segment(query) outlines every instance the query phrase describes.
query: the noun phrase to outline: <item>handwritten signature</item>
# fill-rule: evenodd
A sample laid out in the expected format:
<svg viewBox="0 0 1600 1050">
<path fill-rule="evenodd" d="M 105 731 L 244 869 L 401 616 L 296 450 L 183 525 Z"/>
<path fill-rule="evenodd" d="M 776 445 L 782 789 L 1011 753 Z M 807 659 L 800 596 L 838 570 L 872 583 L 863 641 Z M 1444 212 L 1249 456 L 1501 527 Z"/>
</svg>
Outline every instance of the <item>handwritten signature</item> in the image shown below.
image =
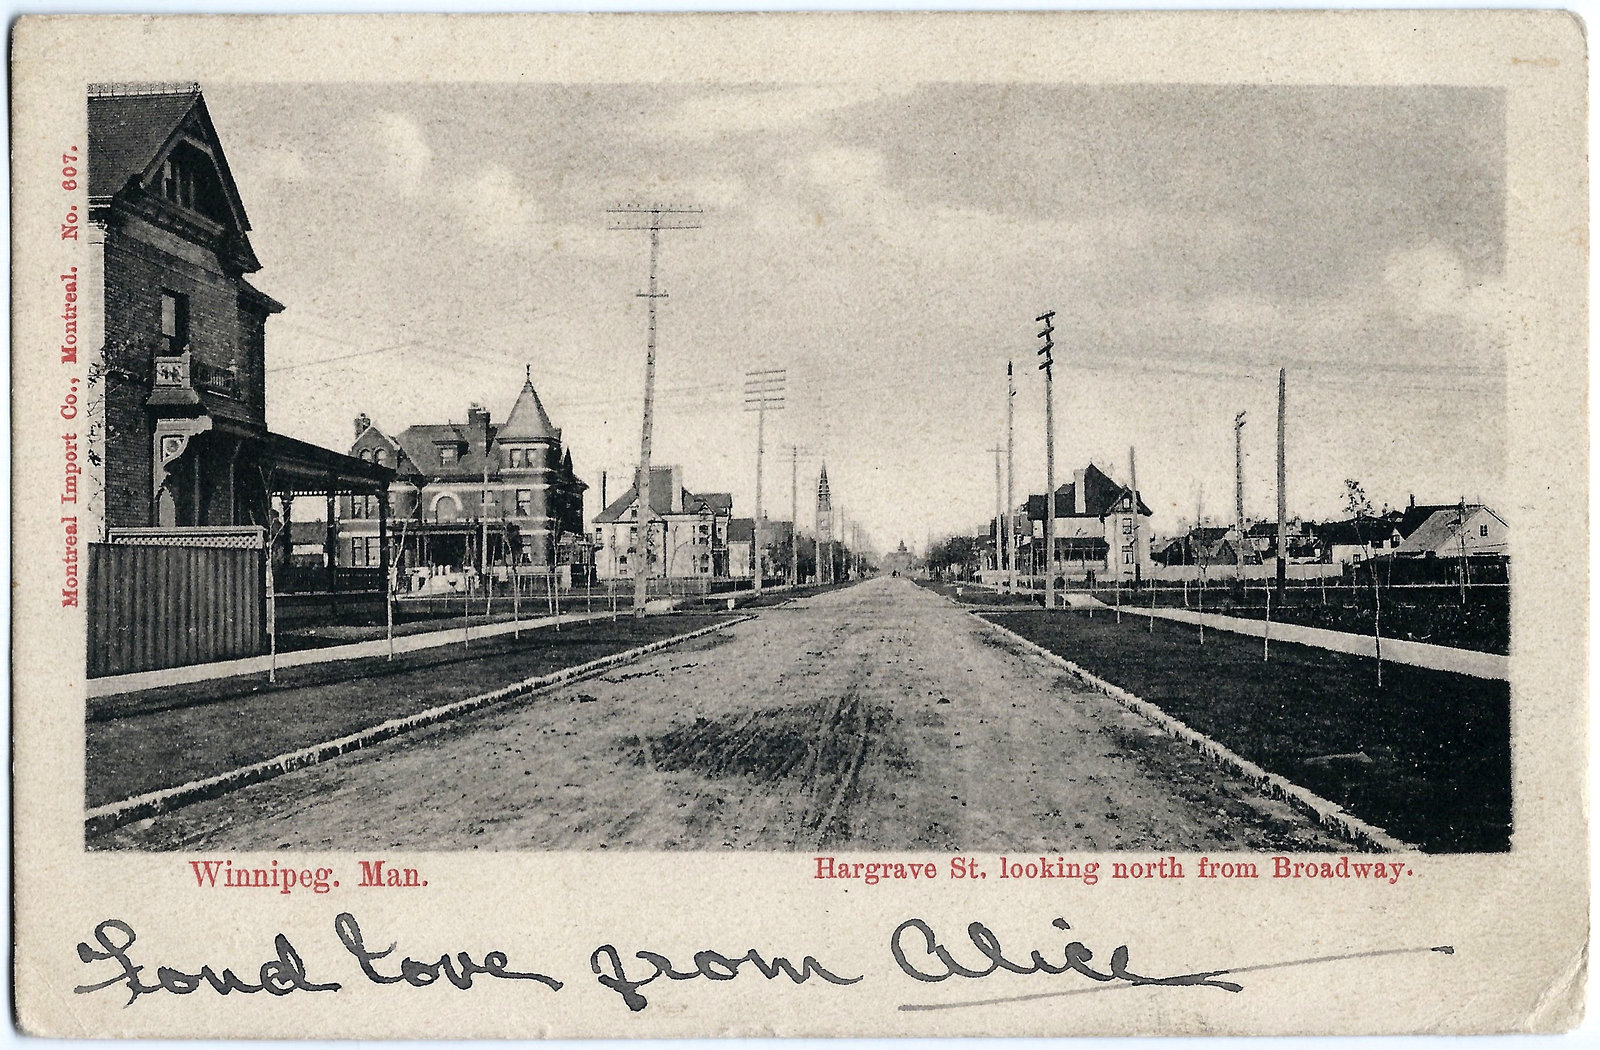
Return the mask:
<svg viewBox="0 0 1600 1050">
<path fill-rule="evenodd" d="M 926 920 L 912 917 L 900 923 L 889 937 L 889 952 L 902 974 L 920 983 L 939 983 L 950 979 L 981 980 L 999 973 L 1079 976 L 1095 983 L 1093 987 L 1206 987 L 1238 994 L 1244 987 L 1222 975 L 1418 951 L 1452 954 L 1452 948 L 1394 949 L 1155 977 L 1131 970 L 1129 946 L 1114 947 L 1103 969 L 1094 967 L 1095 953 L 1078 939 L 1058 948 L 1007 953 L 998 936 L 980 921 L 966 925 L 965 941 L 953 951 Z M 100 980 L 76 986 L 74 992 L 88 994 L 119 986 L 128 992 L 127 1006 L 146 995 L 162 992 L 181 996 L 208 989 L 220 995 L 266 993 L 273 996 L 340 991 L 341 981 L 312 979 L 302 956 L 284 933 L 273 937 L 274 955 L 247 976 L 207 963 L 194 970 L 135 962 L 131 953 L 138 938 L 131 925 L 119 919 L 105 919 L 95 927 L 92 941 L 77 944 L 77 955 L 85 965 L 114 964 L 116 972 Z M 786 956 L 763 954 L 754 948 L 736 956 L 708 949 L 693 952 L 691 967 L 680 968 L 666 954 L 645 950 L 634 952 L 627 964 L 617 946 L 607 943 L 592 950 L 588 967 L 603 988 L 616 993 L 631 1012 L 643 1011 L 649 1002 L 641 990 L 657 981 L 732 981 L 749 972 L 771 982 L 781 977 L 798 986 L 814 978 L 837 987 L 863 982 L 865 975 L 846 976 L 807 953 L 797 965 Z M 369 983 L 422 988 L 442 981 L 464 992 L 479 978 L 533 982 L 555 993 L 564 987 L 563 981 L 543 973 L 512 968 L 507 952 L 495 949 L 477 956 L 462 950 L 419 959 L 397 953 L 396 942 L 380 949 L 370 947 L 355 916 L 343 911 L 334 919 L 334 933 Z M 903 1005 L 901 1011 L 989 1005 L 1073 993 L 1058 991 L 957 1003 Z M 1060 932 L 1070 931 L 1072 926 L 1059 916 L 1051 925 Z"/>
</svg>

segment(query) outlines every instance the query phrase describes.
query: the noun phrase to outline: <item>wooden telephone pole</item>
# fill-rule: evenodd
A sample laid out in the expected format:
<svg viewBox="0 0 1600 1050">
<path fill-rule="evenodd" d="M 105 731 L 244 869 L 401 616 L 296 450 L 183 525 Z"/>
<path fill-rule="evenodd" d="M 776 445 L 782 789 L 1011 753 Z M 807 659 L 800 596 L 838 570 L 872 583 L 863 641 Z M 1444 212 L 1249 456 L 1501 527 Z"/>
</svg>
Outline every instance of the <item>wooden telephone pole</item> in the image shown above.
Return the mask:
<svg viewBox="0 0 1600 1050">
<path fill-rule="evenodd" d="M 1277 542 L 1279 554 L 1276 566 L 1276 595 L 1281 609 L 1285 599 L 1287 554 L 1286 471 L 1285 459 L 1286 445 L 1286 370 L 1280 367 L 1278 389 L 1277 445 Z"/>
<path fill-rule="evenodd" d="M 1007 579 L 1008 591 L 1014 594 L 1016 590 L 1016 565 L 1017 543 L 1012 517 L 1014 506 L 1014 405 L 1015 391 L 1012 362 L 1007 361 L 1006 461 L 1006 486 L 1005 505 L 1006 519 L 1007 561 L 1008 570 Z"/>
<path fill-rule="evenodd" d="M 763 542 L 762 463 L 764 451 L 764 422 L 766 411 L 770 408 L 775 411 L 783 409 L 786 373 L 784 369 L 748 371 L 745 375 L 745 411 L 755 411 L 758 415 L 758 435 L 754 535 L 754 593 L 761 594 L 764 574 L 763 557 L 764 547 Z"/>
<path fill-rule="evenodd" d="M 657 337 L 657 300 L 667 296 L 658 290 L 657 275 L 660 232 L 664 230 L 689 230 L 701 228 L 697 219 L 702 213 L 702 209 L 650 206 L 607 209 L 615 217 L 612 230 L 647 230 L 650 236 L 648 289 L 637 296 L 646 299 L 648 306 L 647 346 L 640 458 L 636 483 L 638 540 L 636 551 L 634 615 L 638 618 L 644 617 L 648 590 L 650 528 L 654 510 L 651 498 L 651 459 L 655 365 Z M 663 535 L 663 569 L 667 569 L 666 537 Z"/>
<path fill-rule="evenodd" d="M 1048 311 L 1035 319 L 1045 326 L 1038 334 L 1045 344 L 1035 352 L 1044 359 L 1038 367 L 1045 372 L 1045 400 L 1047 480 L 1044 515 L 1045 574 L 1045 609 L 1053 609 L 1055 604 L 1054 572 L 1055 502 L 1053 381 L 1053 311 Z"/>
<path fill-rule="evenodd" d="M 994 469 L 996 505 L 996 513 L 994 527 L 994 565 L 997 575 L 1004 569 L 1005 522 L 1004 513 L 1004 496 L 1001 455 L 1005 451 L 1003 447 L 996 445 L 989 450 L 995 456 Z"/>
</svg>

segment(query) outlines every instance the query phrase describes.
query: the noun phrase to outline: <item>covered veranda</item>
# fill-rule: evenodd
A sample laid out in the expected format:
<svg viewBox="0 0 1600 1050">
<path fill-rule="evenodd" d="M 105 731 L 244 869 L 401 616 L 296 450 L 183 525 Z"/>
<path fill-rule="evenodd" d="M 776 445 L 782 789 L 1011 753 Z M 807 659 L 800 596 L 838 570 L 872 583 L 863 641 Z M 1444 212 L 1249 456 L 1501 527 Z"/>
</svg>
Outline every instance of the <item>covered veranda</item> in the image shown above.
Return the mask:
<svg viewBox="0 0 1600 1050">
<path fill-rule="evenodd" d="M 342 454 L 293 438 L 268 432 L 263 438 L 263 473 L 267 491 L 277 504 L 271 514 L 272 567 L 275 590 L 281 594 L 325 594 L 334 612 L 341 596 L 356 597 L 384 594 L 389 573 L 388 491 L 396 473 L 392 468 Z M 339 519 L 336 502 L 340 495 L 377 496 L 380 560 L 375 568 L 340 567 L 338 556 Z M 291 563 L 292 536 L 290 527 L 296 500 L 321 500 L 325 530 L 322 565 L 297 567 Z"/>
</svg>

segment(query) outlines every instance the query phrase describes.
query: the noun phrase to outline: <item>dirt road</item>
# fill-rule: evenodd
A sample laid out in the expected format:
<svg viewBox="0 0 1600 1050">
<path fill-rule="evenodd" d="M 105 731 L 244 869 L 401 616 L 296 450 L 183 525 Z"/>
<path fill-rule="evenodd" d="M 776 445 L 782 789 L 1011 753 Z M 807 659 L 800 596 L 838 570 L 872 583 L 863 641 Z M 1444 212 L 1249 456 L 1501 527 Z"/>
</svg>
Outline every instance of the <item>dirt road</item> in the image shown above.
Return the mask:
<svg viewBox="0 0 1600 1050">
<path fill-rule="evenodd" d="M 1050 664 L 1014 648 L 969 615 L 903 579 L 885 578 L 762 611 L 757 619 L 539 698 L 497 708 L 114 832 L 90 844 L 102 848 L 721 849 L 1094 850 L 1338 849 L 1311 822 L 1201 759 L 1098 693 L 1083 690 Z"/>
</svg>

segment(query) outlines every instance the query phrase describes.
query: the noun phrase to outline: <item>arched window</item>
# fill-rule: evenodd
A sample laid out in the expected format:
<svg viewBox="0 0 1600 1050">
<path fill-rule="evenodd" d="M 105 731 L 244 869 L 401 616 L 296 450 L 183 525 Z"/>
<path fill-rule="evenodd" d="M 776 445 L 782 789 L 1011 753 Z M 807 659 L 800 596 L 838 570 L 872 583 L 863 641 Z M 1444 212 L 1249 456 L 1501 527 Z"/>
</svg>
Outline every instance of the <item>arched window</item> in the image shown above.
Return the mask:
<svg viewBox="0 0 1600 1050">
<path fill-rule="evenodd" d="M 442 522 L 456 521 L 460 514 L 460 504 L 452 495 L 444 494 L 436 499 L 434 505 L 434 515 L 436 520 Z"/>
<path fill-rule="evenodd" d="M 387 466 L 389 465 L 390 455 L 388 450 L 380 449 L 374 452 L 373 459 L 377 464 Z"/>
<path fill-rule="evenodd" d="M 360 453 L 360 458 L 366 462 L 371 462 L 373 459 L 373 454 L 371 449 L 363 449 Z"/>
</svg>

